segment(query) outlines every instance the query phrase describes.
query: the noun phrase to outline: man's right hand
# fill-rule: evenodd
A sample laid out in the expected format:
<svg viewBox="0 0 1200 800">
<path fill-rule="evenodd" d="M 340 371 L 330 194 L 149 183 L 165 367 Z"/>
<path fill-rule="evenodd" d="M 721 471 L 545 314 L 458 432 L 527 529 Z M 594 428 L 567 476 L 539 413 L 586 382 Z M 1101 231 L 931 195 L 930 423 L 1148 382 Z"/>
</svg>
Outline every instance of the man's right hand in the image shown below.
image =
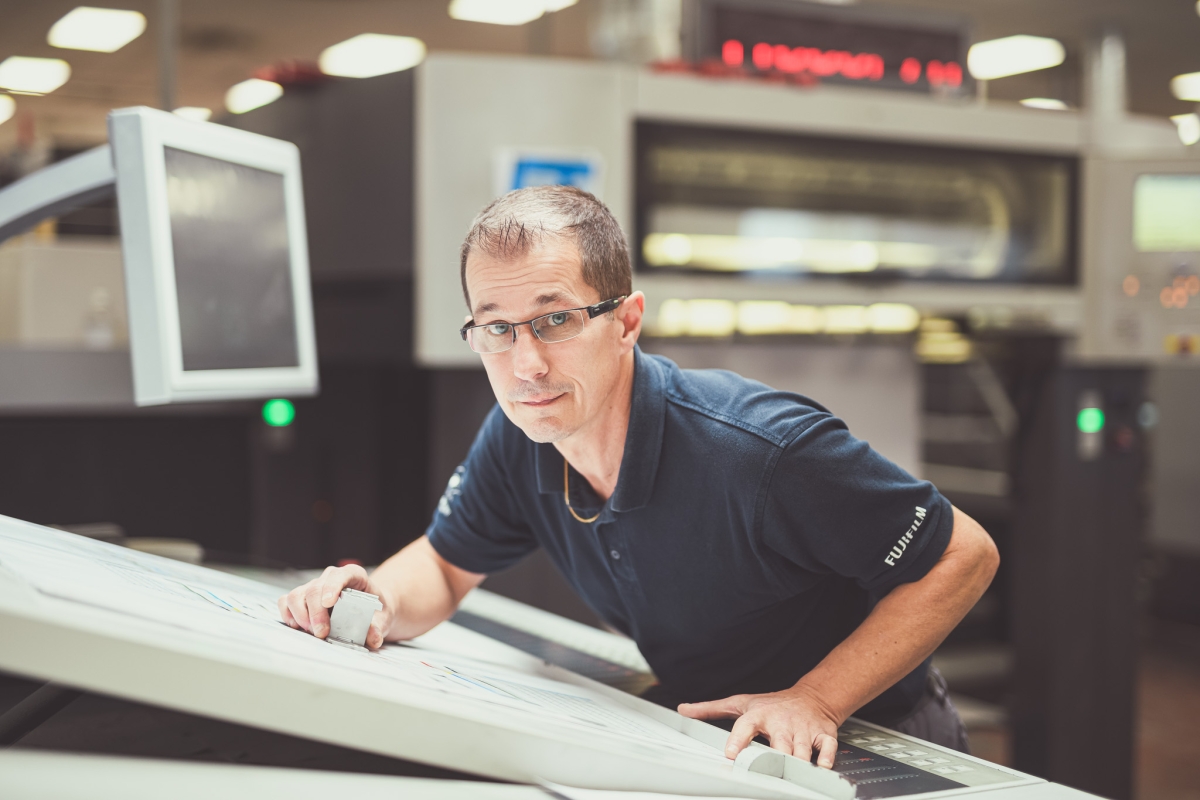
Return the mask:
<svg viewBox="0 0 1200 800">
<path fill-rule="evenodd" d="M 278 600 L 282 620 L 291 627 L 307 631 L 318 638 L 324 639 L 328 636 L 330 628 L 330 609 L 335 605 L 343 589 L 349 588 L 378 596 L 384 607 L 375 613 L 366 638 L 366 645 L 373 650 L 383 646 L 386 632 L 391 628 L 394 612 L 390 607 L 386 594 L 373 585 L 365 569 L 357 564 L 343 567 L 327 567 L 321 576 L 292 590 Z"/>
</svg>

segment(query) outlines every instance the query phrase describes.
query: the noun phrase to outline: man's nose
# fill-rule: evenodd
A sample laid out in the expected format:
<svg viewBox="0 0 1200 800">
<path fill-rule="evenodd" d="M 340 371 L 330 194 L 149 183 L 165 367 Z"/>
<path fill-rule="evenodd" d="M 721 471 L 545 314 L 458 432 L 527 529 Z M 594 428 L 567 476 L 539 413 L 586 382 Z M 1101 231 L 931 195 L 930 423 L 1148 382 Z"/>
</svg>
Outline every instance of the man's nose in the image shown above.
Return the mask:
<svg viewBox="0 0 1200 800">
<path fill-rule="evenodd" d="M 524 381 L 532 381 L 543 377 L 548 371 L 548 365 L 545 359 L 543 350 L 546 345 L 538 339 L 529 326 L 522 326 L 518 331 L 516 341 L 511 350 L 514 376 Z"/>
</svg>

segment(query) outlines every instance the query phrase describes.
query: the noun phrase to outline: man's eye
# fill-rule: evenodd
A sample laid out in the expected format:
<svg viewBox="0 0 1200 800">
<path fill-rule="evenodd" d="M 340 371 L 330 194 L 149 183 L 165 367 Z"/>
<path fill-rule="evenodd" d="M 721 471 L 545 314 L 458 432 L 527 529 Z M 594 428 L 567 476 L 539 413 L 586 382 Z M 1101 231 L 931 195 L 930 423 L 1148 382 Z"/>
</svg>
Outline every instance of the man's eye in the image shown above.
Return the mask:
<svg viewBox="0 0 1200 800">
<path fill-rule="evenodd" d="M 569 317 L 569 315 L 565 312 L 553 313 L 555 314 L 548 315 L 547 320 L 548 324 L 552 326 L 560 326 L 566 323 Z"/>
<path fill-rule="evenodd" d="M 485 330 L 489 335 L 498 336 L 503 336 L 509 334 L 511 327 L 509 324 L 503 323 L 499 323 L 486 326 Z"/>
</svg>

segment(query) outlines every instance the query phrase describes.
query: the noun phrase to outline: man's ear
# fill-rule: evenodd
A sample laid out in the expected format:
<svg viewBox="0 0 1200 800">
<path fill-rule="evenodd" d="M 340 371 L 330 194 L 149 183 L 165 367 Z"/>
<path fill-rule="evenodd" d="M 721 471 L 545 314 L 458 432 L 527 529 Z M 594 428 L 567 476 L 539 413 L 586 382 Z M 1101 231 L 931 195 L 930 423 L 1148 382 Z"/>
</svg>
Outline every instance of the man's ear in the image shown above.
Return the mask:
<svg viewBox="0 0 1200 800">
<path fill-rule="evenodd" d="M 641 331 L 645 306 L 645 298 L 643 292 L 637 291 L 626 298 L 614 312 L 614 316 L 621 327 L 621 332 L 620 336 L 623 350 L 631 350 L 638 340 Z"/>
</svg>

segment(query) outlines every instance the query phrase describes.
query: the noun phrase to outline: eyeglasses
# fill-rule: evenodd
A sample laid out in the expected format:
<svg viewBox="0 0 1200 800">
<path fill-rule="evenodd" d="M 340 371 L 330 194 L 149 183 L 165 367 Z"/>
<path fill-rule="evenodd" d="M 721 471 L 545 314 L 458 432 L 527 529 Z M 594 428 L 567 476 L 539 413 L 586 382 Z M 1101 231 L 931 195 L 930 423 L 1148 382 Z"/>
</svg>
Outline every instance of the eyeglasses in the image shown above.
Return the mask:
<svg viewBox="0 0 1200 800">
<path fill-rule="evenodd" d="M 497 322 L 484 325 L 475 325 L 470 322 L 460 329 L 460 334 L 474 352 L 485 354 L 492 354 L 507 351 L 514 346 L 517 336 L 517 327 L 528 324 L 535 336 L 544 343 L 557 343 L 577 337 L 583 332 L 587 320 L 616 309 L 627 296 L 621 296 L 590 306 L 557 311 L 523 322 Z"/>
</svg>

